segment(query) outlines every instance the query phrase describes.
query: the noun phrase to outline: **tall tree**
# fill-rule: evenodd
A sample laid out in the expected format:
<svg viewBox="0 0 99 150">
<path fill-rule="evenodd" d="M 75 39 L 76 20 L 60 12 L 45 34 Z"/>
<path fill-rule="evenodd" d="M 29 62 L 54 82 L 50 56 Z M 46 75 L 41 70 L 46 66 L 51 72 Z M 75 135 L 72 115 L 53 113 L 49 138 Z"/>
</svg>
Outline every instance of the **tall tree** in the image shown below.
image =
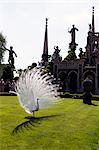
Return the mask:
<svg viewBox="0 0 99 150">
<path fill-rule="evenodd" d="M 4 55 L 5 49 L 2 47 L 6 45 L 6 38 L 2 35 L 4 34 L 0 33 L 0 65 L 4 60 Z"/>
</svg>

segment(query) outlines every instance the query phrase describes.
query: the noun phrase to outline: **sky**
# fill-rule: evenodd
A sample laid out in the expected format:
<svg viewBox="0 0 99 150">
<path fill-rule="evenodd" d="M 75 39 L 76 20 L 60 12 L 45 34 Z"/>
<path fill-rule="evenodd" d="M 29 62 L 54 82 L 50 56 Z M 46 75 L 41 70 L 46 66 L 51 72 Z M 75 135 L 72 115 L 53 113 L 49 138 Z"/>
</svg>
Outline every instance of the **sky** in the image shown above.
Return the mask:
<svg viewBox="0 0 99 150">
<path fill-rule="evenodd" d="M 14 51 L 16 52 L 18 57 L 16 58 L 15 59 L 15 65 L 16 69 L 24 69 L 28 66 L 35 62 L 37 63 L 41 61 L 41 56 L 43 52 L 44 37 L 45 31 L 45 18 L 48 18 L 48 45 L 49 55 L 53 54 L 54 50 L 54 46 L 58 46 L 61 50 L 60 54 L 64 59 L 66 56 L 68 51 L 68 47 L 71 40 L 71 36 L 69 32 L 68 32 L 72 27 L 73 24 L 78 28 L 79 32 L 76 32 L 76 43 L 78 43 L 78 46 L 76 51 L 77 55 L 79 53 L 79 49 L 81 46 L 85 52 L 85 48 L 87 39 L 87 34 L 89 27 L 88 23 L 89 24 L 91 23 L 92 19 L 92 6 L 95 6 L 95 31 L 99 31 L 99 0 L 0 0 L 0 31 L 6 38 L 7 43 L 6 47 L 9 49 L 10 46 L 13 46 Z M 5 55 L 4 63 L 8 63 L 8 52 L 6 52 Z"/>
</svg>

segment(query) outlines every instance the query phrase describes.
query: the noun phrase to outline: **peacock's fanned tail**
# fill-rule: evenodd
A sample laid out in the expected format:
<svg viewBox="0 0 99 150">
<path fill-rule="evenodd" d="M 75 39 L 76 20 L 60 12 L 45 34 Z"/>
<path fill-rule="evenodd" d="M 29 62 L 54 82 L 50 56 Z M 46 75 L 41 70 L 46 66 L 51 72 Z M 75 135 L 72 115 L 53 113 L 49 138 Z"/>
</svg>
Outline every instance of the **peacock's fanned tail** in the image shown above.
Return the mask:
<svg viewBox="0 0 99 150">
<path fill-rule="evenodd" d="M 57 86 L 59 85 L 53 84 L 53 82 L 54 80 L 52 76 L 44 72 L 41 68 L 36 68 L 36 67 L 30 70 L 23 71 L 17 82 L 16 89 L 16 90 L 18 94 L 19 101 L 22 107 L 29 113 L 31 113 L 35 108 L 37 104 L 37 99 L 39 99 L 39 107 L 40 109 L 49 107 L 54 103 L 57 101 L 59 93 L 57 92 L 59 87 Z"/>
</svg>

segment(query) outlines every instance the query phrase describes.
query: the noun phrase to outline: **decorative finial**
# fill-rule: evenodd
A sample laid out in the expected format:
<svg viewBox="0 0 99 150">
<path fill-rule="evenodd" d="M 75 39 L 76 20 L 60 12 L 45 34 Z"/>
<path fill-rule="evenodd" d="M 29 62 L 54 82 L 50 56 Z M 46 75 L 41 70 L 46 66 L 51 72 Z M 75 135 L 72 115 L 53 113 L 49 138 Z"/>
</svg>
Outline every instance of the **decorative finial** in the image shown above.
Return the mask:
<svg viewBox="0 0 99 150">
<path fill-rule="evenodd" d="M 94 5 L 92 8 L 92 12 L 94 15 Z"/>
<path fill-rule="evenodd" d="M 48 24 L 48 18 L 46 18 L 46 27 Z"/>
</svg>

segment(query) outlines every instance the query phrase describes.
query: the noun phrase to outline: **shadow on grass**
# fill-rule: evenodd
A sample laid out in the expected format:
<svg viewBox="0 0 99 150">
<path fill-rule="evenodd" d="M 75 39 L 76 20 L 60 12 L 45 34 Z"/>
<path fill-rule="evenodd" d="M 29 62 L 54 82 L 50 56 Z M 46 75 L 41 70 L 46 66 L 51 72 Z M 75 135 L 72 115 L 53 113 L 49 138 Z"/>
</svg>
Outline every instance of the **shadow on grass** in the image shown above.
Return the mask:
<svg viewBox="0 0 99 150">
<path fill-rule="evenodd" d="M 99 105 L 95 104 L 92 103 L 91 105 L 95 106 L 99 106 Z"/>
<path fill-rule="evenodd" d="M 99 105 L 92 103 L 89 104 L 85 103 L 84 104 L 95 106 L 99 106 Z"/>
<path fill-rule="evenodd" d="M 23 122 L 15 127 L 13 131 L 12 130 L 12 135 L 14 135 L 18 133 L 18 132 L 22 132 L 25 128 L 27 130 L 32 129 L 33 125 L 34 127 L 38 127 L 36 126 L 42 122 L 40 121 L 43 121 L 53 117 L 60 116 L 58 115 L 52 115 L 50 116 L 37 117 L 29 116 L 28 116 L 23 119 L 27 119 L 27 121 Z"/>
</svg>

